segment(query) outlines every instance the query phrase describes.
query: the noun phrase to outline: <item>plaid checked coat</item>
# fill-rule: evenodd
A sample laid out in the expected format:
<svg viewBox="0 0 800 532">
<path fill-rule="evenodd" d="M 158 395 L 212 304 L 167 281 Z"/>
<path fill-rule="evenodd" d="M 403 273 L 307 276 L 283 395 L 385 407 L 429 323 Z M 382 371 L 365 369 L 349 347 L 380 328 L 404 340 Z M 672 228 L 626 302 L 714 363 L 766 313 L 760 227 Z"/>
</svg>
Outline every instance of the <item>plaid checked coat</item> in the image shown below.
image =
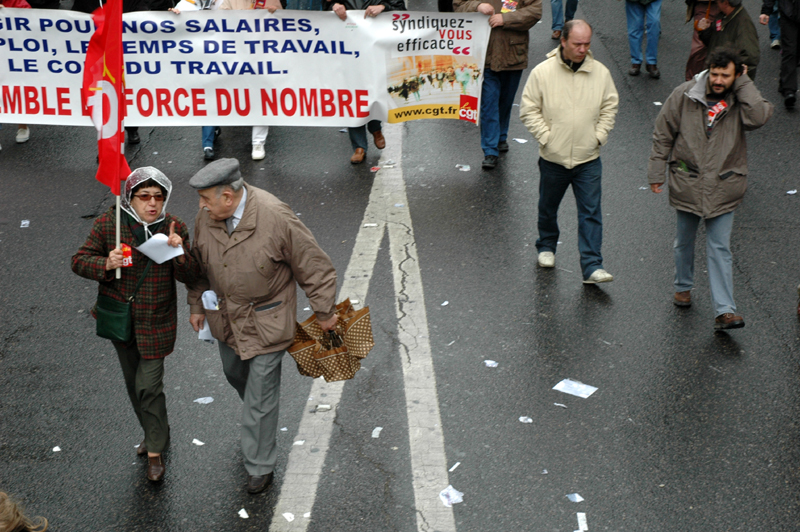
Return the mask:
<svg viewBox="0 0 800 532">
<path fill-rule="evenodd" d="M 176 337 L 177 319 L 177 297 L 175 279 L 189 285 L 201 276 L 198 262 L 192 257 L 187 226 L 178 218 L 167 213 L 160 232 L 168 235 L 170 223 L 176 222 L 175 231 L 183 239 L 185 263 L 178 265 L 174 259 L 161 264 L 152 264 L 143 283 L 136 294 L 132 309 L 134 334 L 139 352 L 146 359 L 163 358 L 173 351 Z M 121 223 L 121 242 L 132 246 L 133 266 L 122 268 L 122 279 L 116 280 L 115 270 L 105 271 L 105 264 L 110 251 L 115 247 L 116 235 L 115 206 L 109 210 L 95 220 L 92 230 L 85 243 L 72 258 L 72 270 L 82 277 L 100 282 L 98 293 L 124 302 L 133 292 L 148 261 L 147 257 L 134 248 L 134 238 L 127 224 Z M 91 314 L 96 317 L 94 307 Z"/>
</svg>

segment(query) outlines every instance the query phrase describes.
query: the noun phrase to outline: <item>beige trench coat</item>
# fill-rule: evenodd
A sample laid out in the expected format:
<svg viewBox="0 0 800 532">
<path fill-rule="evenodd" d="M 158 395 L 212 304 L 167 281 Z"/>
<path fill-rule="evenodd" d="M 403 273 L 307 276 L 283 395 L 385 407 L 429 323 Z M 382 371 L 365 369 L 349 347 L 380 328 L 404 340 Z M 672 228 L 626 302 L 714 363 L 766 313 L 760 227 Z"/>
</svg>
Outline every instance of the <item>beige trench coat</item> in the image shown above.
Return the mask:
<svg viewBox="0 0 800 532">
<path fill-rule="evenodd" d="M 330 258 L 319 246 L 311 233 L 288 206 L 266 191 L 246 184 L 247 194 L 245 208 L 241 220 L 233 232 L 228 236 L 225 221 L 213 221 L 206 210 L 201 210 L 196 217 L 193 255 L 201 264 L 203 280 L 189 288 L 188 299 L 192 314 L 205 314 L 213 336 L 229 345 L 244 360 L 263 354 L 282 350 L 291 345 L 295 333 L 296 313 L 296 281 L 304 291 L 319 320 L 331 319 L 335 310 L 336 273 Z M 216 293 L 219 301 L 219 310 L 203 309 L 201 294 L 209 288 Z"/>
</svg>

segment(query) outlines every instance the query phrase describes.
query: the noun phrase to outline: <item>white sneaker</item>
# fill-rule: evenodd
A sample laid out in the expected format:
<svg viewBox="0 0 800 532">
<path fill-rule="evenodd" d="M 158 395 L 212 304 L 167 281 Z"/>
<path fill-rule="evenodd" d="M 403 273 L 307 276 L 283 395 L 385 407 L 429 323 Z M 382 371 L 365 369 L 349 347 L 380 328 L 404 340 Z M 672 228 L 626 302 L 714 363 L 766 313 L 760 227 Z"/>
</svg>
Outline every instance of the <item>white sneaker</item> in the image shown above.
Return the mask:
<svg viewBox="0 0 800 532">
<path fill-rule="evenodd" d="M 584 284 L 594 284 L 613 281 L 613 276 L 603 269 L 598 269 L 593 272 L 589 278 L 583 281 Z"/>
<path fill-rule="evenodd" d="M 781 45 L 780 39 L 774 39 L 771 43 L 770 45 L 771 49 L 779 49 Z"/>
<path fill-rule="evenodd" d="M 18 128 L 16 136 L 16 142 L 21 144 L 27 142 L 30 137 L 30 130 L 27 126 Z"/>
<path fill-rule="evenodd" d="M 261 160 L 265 158 L 265 151 L 264 144 L 258 143 L 254 143 L 252 150 L 252 160 Z"/>
<path fill-rule="evenodd" d="M 540 267 L 547 268 L 553 268 L 555 265 L 555 256 L 553 252 L 546 251 L 539 253 L 538 258 L 538 263 Z"/>
</svg>

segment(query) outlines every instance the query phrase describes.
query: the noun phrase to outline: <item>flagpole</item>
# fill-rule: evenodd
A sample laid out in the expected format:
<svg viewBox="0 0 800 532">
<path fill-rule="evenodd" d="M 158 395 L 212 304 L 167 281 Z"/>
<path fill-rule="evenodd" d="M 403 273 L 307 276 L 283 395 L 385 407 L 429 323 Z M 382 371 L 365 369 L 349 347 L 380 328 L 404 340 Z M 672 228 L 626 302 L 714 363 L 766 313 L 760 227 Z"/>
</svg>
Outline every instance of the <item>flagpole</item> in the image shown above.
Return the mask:
<svg viewBox="0 0 800 532">
<path fill-rule="evenodd" d="M 120 231 L 120 197 L 118 194 L 116 197 L 116 249 L 120 249 L 121 240 Z M 116 279 L 121 279 L 121 268 L 116 268 Z"/>
</svg>

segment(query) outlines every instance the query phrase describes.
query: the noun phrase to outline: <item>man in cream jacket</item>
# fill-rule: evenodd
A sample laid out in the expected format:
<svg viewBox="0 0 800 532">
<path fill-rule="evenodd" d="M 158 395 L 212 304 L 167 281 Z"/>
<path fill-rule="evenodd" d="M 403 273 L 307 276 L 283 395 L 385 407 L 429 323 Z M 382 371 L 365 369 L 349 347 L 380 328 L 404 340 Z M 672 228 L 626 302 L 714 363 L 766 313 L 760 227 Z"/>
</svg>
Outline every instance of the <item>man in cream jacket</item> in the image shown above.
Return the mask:
<svg viewBox="0 0 800 532">
<path fill-rule="evenodd" d="M 568 187 L 572 185 L 578 211 L 578 245 L 581 257 L 581 268 L 585 285 L 613 281 L 613 276 L 604 270 L 601 252 L 602 237 L 601 188 L 602 169 L 599 154 L 600 146 L 604 145 L 614 124 L 619 97 L 608 69 L 593 58 L 589 50 L 592 33 L 591 25 L 582 20 L 575 19 L 564 25 L 559 47 L 548 54 L 546 60 L 535 67 L 528 79 L 522 96 L 521 119 L 540 144 L 538 223 L 539 237 L 536 244 L 539 253 L 538 262 L 541 267 L 552 269 L 555 265 L 555 253 L 559 235 L 557 220 L 558 208 Z"/>
</svg>

